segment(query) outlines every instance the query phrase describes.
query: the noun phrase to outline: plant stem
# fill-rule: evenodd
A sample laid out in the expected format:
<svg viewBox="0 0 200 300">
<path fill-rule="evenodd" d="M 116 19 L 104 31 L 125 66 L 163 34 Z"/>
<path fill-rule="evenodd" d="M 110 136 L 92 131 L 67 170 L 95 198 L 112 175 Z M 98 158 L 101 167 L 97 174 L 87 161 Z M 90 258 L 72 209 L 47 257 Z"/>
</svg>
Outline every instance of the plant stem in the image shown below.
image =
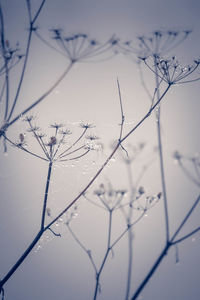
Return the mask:
<svg viewBox="0 0 200 300">
<path fill-rule="evenodd" d="M 178 234 L 181 230 L 185 224 L 200 201 L 200 196 L 198 196 L 191 208 L 183 219 L 182 221 L 175 232 L 170 240 L 165 246 L 153 265 L 152 267 L 143 280 L 135 292 L 131 299 L 132 300 L 136 300 L 139 295 L 142 291 L 151 278 L 158 267 L 167 253 L 170 247 L 176 244 L 176 241 L 174 241 Z"/>
<path fill-rule="evenodd" d="M 4 285 L 15 272 L 23 262 L 32 250 L 36 244 L 38 242 L 45 231 L 44 227 L 45 215 L 47 202 L 49 186 L 51 175 L 52 166 L 52 162 L 50 160 L 49 164 L 48 173 L 46 183 L 44 199 L 42 213 L 41 223 L 41 227 L 39 231 L 36 236 L 28 247 L 22 255 L 17 261 L 7 274 L 0 282 L 0 293 Z"/>
<path fill-rule="evenodd" d="M 152 267 L 142 282 L 139 286 L 138 288 L 131 299 L 132 300 L 136 300 L 139 295 L 150 279 L 153 275 L 156 270 L 167 253 L 167 252 L 171 245 L 169 242 L 164 248 L 160 254 Z"/>
<path fill-rule="evenodd" d="M 43 204 L 42 216 L 41 221 L 41 231 L 44 230 L 44 226 L 45 218 L 46 210 L 48 195 L 49 187 L 51 176 L 52 166 L 53 162 L 51 161 L 50 160 L 49 164 L 47 177 L 45 191 L 44 199 Z"/>
<path fill-rule="evenodd" d="M 128 300 L 129 298 L 130 289 L 132 277 L 132 271 L 133 253 L 133 236 L 132 227 L 129 227 L 128 234 L 128 267 L 127 278 L 126 291 L 125 300 Z M 133 182 L 133 178 L 131 166 L 131 163 L 128 163 L 127 166 L 128 177 L 129 181 L 130 195 L 130 203 L 134 202 L 133 201 L 135 191 L 134 190 Z M 131 206 L 129 208 L 128 217 L 126 218 L 127 224 L 127 226 L 130 226 L 131 219 L 133 214 L 133 210 Z"/>
<path fill-rule="evenodd" d="M 61 75 L 58 79 L 48 90 L 48 91 L 43 94 L 39 99 L 34 102 L 27 108 L 19 114 L 13 119 L 9 122 L 5 124 L 1 129 L 0 127 L 0 137 L 2 136 L 3 132 L 9 128 L 7 127 L 9 127 L 13 124 L 24 115 L 34 108 L 37 105 L 49 95 L 57 86 L 63 79 L 68 73 L 72 67 L 74 63 L 75 62 L 71 62 L 68 66 L 67 68 Z"/>
<path fill-rule="evenodd" d="M 37 234 L 36 236 L 28 247 L 22 255 L 10 270 L 6 275 L 0 282 L 0 293 L 4 285 L 15 272 L 23 262 L 25 259 L 29 254 L 32 250 L 41 237 L 43 233 L 43 232 L 41 229 Z"/>
<path fill-rule="evenodd" d="M 125 300 L 128 300 L 129 298 L 130 289 L 132 276 L 132 269 L 133 253 L 133 234 L 131 228 L 128 231 L 128 267 L 127 278 L 126 293 Z"/>
<path fill-rule="evenodd" d="M 159 156 L 160 166 L 161 180 L 163 196 L 164 206 L 165 227 L 166 233 L 166 244 L 168 243 L 169 239 L 169 226 L 168 207 L 167 200 L 166 185 L 165 181 L 164 162 L 163 157 L 162 142 L 161 135 L 160 116 L 160 106 L 158 106 L 156 113 L 157 134 L 158 140 L 158 146 Z M 159 84 L 158 77 L 158 73 L 157 66 L 156 57 L 154 57 L 155 75 L 156 86 L 157 102 L 160 98 Z"/>
<path fill-rule="evenodd" d="M 93 300 L 96 300 L 99 286 L 100 277 L 105 264 L 109 253 L 111 249 L 110 245 L 111 239 L 111 235 L 112 219 L 112 215 L 113 211 L 111 210 L 109 210 L 109 221 L 108 230 L 108 234 L 107 249 L 101 265 L 98 272 L 97 271 L 96 278 L 96 282 L 94 295 Z"/>
</svg>

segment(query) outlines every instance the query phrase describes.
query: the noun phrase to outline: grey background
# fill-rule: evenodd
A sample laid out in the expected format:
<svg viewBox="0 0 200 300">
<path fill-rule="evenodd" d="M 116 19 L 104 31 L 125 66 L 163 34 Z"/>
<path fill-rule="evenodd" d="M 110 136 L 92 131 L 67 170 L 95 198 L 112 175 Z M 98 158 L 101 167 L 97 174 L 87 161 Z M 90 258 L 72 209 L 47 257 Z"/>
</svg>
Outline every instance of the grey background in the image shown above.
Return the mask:
<svg viewBox="0 0 200 300">
<path fill-rule="evenodd" d="M 123 100 L 127 131 L 143 116 L 149 107 L 148 99 L 141 85 L 138 69 L 135 63 L 120 54 L 112 60 L 100 63 L 77 64 L 66 78 L 45 101 L 34 109 L 35 122 L 49 133 L 49 124 L 56 121 L 66 123 L 77 135 L 79 131 L 77 124 L 81 121 L 89 121 L 95 123 L 96 127 L 93 132 L 99 135 L 104 146 L 103 154 L 93 153 L 81 163 L 73 165 L 55 165 L 50 191 L 49 204 L 56 214 L 79 193 L 111 150 L 110 145 L 118 137 L 120 116 L 116 78 L 119 77 Z M 200 51 L 200 21 L 199 17 L 200 5 L 199 1 L 166 1 L 160 0 L 122 1 L 118 0 L 102 1 L 75 0 L 71 1 L 56 1 L 48 0 L 38 20 L 42 35 L 50 39 L 49 28 L 60 27 L 68 34 L 83 32 L 101 41 L 108 39 L 114 33 L 123 40 L 134 39 L 139 35 L 149 33 L 156 29 L 184 30 L 188 28 L 194 31 L 186 42 L 173 51 L 186 64 L 199 57 Z M 47 170 L 48 165 L 10 146 L 6 157 L 1 148 L 0 161 L 0 237 L 0 276 L 6 273 L 33 238 L 38 229 Z M 50 243 L 45 239 L 40 242 L 41 249 L 36 248 L 5 286 L 7 300 L 62 299 L 92 299 L 95 280 L 93 271 L 86 256 L 72 238 L 63 224 L 54 229 L 62 233 L 62 238 L 51 237 Z M 162 127 L 171 228 L 172 234 L 198 194 L 198 189 L 185 177 L 172 158 L 173 150 L 179 150 L 189 156 L 199 151 L 199 82 L 189 85 L 174 87 L 167 96 L 162 106 Z M 142 293 L 141 299 L 148 300 L 189 300 L 198 300 L 200 295 L 199 282 L 200 273 L 199 262 L 199 233 L 179 246 L 180 263 L 175 265 L 175 249 L 171 248 L 170 252 Z M 36 99 L 49 87 L 64 69 L 66 62 L 64 58 L 48 48 L 34 37 L 28 67 L 16 112 L 19 112 Z M 163 247 L 164 239 L 163 206 L 160 202 L 134 229 L 134 261 L 132 285 L 132 293 L 138 285 Z M 99 264 L 105 248 L 107 217 L 104 212 L 80 200 L 78 206 L 78 215 L 72 224 L 73 229 L 92 252 Z M 116 246 L 114 258 L 109 258 L 102 277 L 102 292 L 97 299 L 124 299 L 127 262 L 127 239 L 125 238 Z M 22 49 L 27 35 L 27 19 L 24 1 L 8 1 L 2 1 L 8 39 L 14 43 L 19 41 Z M 133 145 L 144 141 L 148 145 L 133 166 L 134 178 L 137 178 L 142 166 L 151 159 L 153 150 L 156 144 L 155 116 L 151 116 L 127 142 Z M 118 155 L 99 178 L 94 188 L 103 180 L 110 179 L 116 188 L 128 188 L 126 167 Z M 157 159 L 144 175 L 141 183 L 150 194 L 156 194 L 160 189 L 159 167 Z M 8 132 L 13 139 L 26 130 L 24 122 L 18 121 Z M 185 233 L 199 225 L 199 208 L 185 227 Z M 121 215 L 115 214 L 115 233 L 119 232 L 124 225 Z M 151 89 L 152 73 L 145 73 L 147 83 Z M 30 137 L 28 143 L 31 149 L 38 150 Z M 14 73 L 12 85 L 14 90 L 16 82 Z M 40 1 L 32 1 L 36 7 Z"/>
</svg>

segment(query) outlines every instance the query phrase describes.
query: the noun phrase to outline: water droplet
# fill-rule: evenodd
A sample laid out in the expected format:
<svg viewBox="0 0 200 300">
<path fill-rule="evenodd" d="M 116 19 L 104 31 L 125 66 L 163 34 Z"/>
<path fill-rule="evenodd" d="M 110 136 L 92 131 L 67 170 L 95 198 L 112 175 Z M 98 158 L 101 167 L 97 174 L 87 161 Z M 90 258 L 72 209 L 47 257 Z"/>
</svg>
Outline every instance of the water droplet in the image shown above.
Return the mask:
<svg viewBox="0 0 200 300">
<path fill-rule="evenodd" d="M 41 251 L 41 247 L 42 248 L 40 244 L 39 243 L 34 252 L 36 252 L 37 253 L 40 249 Z"/>
<path fill-rule="evenodd" d="M 7 157 L 8 156 L 8 152 L 4 152 L 4 156 Z"/>
<path fill-rule="evenodd" d="M 78 213 L 72 213 L 72 217 L 73 219 L 77 217 L 78 215 Z"/>
<path fill-rule="evenodd" d="M 116 160 L 113 156 L 110 160 L 111 162 L 115 162 Z"/>
</svg>

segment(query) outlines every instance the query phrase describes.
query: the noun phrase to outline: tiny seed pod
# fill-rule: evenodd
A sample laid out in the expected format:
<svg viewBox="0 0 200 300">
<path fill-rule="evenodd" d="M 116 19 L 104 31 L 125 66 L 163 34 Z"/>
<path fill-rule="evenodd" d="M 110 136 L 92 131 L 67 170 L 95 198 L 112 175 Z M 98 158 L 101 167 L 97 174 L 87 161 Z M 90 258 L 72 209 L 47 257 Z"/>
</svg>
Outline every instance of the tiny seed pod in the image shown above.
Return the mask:
<svg viewBox="0 0 200 300">
<path fill-rule="evenodd" d="M 21 144 L 24 140 L 24 134 L 20 133 L 19 136 L 19 137 Z"/>
<path fill-rule="evenodd" d="M 50 139 L 50 140 L 48 145 L 51 146 L 55 145 L 57 141 L 56 138 L 57 137 L 52 136 Z"/>
<path fill-rule="evenodd" d="M 6 47 L 9 47 L 9 41 L 7 40 L 5 41 Z"/>
</svg>

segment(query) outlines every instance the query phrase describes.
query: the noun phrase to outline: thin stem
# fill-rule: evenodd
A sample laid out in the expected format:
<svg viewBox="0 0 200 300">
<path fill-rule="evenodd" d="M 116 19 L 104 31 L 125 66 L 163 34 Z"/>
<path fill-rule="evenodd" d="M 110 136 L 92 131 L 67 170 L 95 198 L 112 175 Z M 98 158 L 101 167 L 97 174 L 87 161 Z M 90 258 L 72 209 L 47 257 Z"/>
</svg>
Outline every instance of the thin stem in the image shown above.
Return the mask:
<svg viewBox="0 0 200 300">
<path fill-rule="evenodd" d="M 152 267 L 143 280 L 135 292 L 131 299 L 132 300 L 136 300 L 139 295 L 149 281 L 160 264 L 167 253 L 170 247 L 174 245 L 174 240 L 186 222 L 187 221 L 197 205 L 200 201 L 200 196 L 197 197 L 199 198 L 197 198 L 189 211 L 183 219 L 174 234 L 170 240 L 165 246 L 156 260 Z"/>
<path fill-rule="evenodd" d="M 73 237 L 78 244 L 87 255 L 88 256 L 91 263 L 94 269 L 96 275 L 97 272 L 97 269 L 91 254 L 90 250 L 87 250 L 85 246 L 83 244 L 79 239 L 71 228 L 69 224 L 67 224 L 67 227 Z"/>
<path fill-rule="evenodd" d="M 131 299 L 132 300 L 136 300 L 138 296 L 139 296 L 141 292 L 144 288 L 157 269 L 163 259 L 167 253 L 171 244 L 168 243 L 163 249 L 157 259 L 152 267 L 142 282 L 139 286 L 134 294 Z"/>
<path fill-rule="evenodd" d="M 126 291 L 125 300 L 128 300 L 129 298 L 130 290 L 132 275 L 132 269 L 133 253 L 133 242 L 132 244 L 133 238 L 133 234 L 131 230 L 132 229 L 128 230 L 128 265 L 127 280 Z"/>
<path fill-rule="evenodd" d="M 30 151 L 22 146 L 20 146 L 16 144 L 8 138 L 5 134 L 4 132 L 3 134 L 2 134 L 5 140 L 9 142 L 9 143 L 15 147 L 16 147 L 36 157 L 46 161 L 50 161 L 49 160 L 38 155 Z"/>
<path fill-rule="evenodd" d="M 192 213 L 200 201 L 200 196 L 198 196 L 198 197 L 194 203 L 191 208 L 183 219 L 179 226 L 175 232 L 171 239 L 171 242 L 174 242 L 174 240 L 184 225 L 189 218 Z"/>
<path fill-rule="evenodd" d="M 175 245 L 181 242 L 182 242 L 190 237 L 195 234 L 200 230 L 200 227 L 198 227 L 186 235 L 179 239 L 173 242 L 173 245 Z"/>
<path fill-rule="evenodd" d="M 171 86 L 169 83 L 166 89 L 163 93 L 159 100 L 155 103 L 140 121 L 123 137 L 117 144 L 111 153 L 108 157 L 105 162 L 97 172 L 91 180 L 86 186 L 79 194 L 78 196 L 74 198 L 74 199 L 64 210 L 59 213 L 55 219 L 50 222 L 46 227 L 46 229 L 55 223 L 64 213 L 68 211 L 68 210 L 73 204 L 77 202 L 80 197 L 84 194 L 97 178 L 99 175 L 104 169 L 116 152 L 120 146 L 122 142 L 128 138 L 145 120 L 149 117 L 151 113 L 155 108 L 161 101 L 164 97 L 168 91 Z"/>
<path fill-rule="evenodd" d="M 111 210 L 109 210 L 109 217 L 108 232 L 107 249 L 101 265 L 98 272 L 97 271 L 96 278 L 96 282 L 94 294 L 93 300 L 96 300 L 99 286 L 100 277 L 105 264 L 109 253 L 111 249 L 110 247 L 111 237 L 112 220 L 112 215 L 113 211 Z"/>
<path fill-rule="evenodd" d="M 30 27 L 29 32 L 27 45 L 26 50 L 24 63 L 21 75 L 18 86 L 14 101 L 9 115 L 7 121 L 8 123 L 10 119 L 11 118 L 18 99 L 22 84 L 24 77 L 27 64 L 29 53 L 31 41 L 33 30 L 33 26 L 39 15 L 41 11 L 46 0 L 43 0 L 32 21 L 31 18 L 31 13 L 30 2 L 27 1 L 27 6 L 29 17 L 29 23 Z"/>
<path fill-rule="evenodd" d="M 153 106 L 152 106 L 142 119 L 125 135 L 121 140 L 121 142 L 122 142 L 128 138 L 144 121 L 149 117 L 152 112 L 161 101 L 167 93 L 169 89 L 172 85 L 170 82 L 167 87 L 163 93 Z"/>
<path fill-rule="evenodd" d="M 119 96 L 120 106 L 121 114 L 121 118 L 120 131 L 119 142 L 121 139 L 123 130 L 124 120 L 125 122 L 125 117 L 124 115 L 122 102 L 121 93 L 119 81 L 117 78 L 117 83 Z"/>
<path fill-rule="evenodd" d="M 165 181 L 164 162 L 163 157 L 162 142 L 161 135 L 160 116 L 160 107 L 158 107 L 158 111 L 156 113 L 157 129 L 158 145 L 159 157 L 160 163 L 160 167 L 161 179 L 163 196 L 164 206 L 165 227 L 166 233 L 166 243 L 168 243 L 169 239 L 169 224 L 168 207 L 167 200 L 166 185 Z M 155 77 L 157 93 L 157 102 L 160 98 L 159 84 L 158 77 L 158 73 L 156 61 L 156 59 L 154 56 L 155 73 Z"/>
<path fill-rule="evenodd" d="M 145 214 L 145 209 L 140 216 L 139 216 L 137 220 L 136 220 L 131 224 L 129 224 L 125 230 L 120 234 L 118 238 L 116 238 L 116 239 L 112 244 L 110 247 L 111 249 L 119 242 L 129 229 L 139 222 L 143 217 Z"/>
<path fill-rule="evenodd" d="M 42 215 L 41 222 L 41 231 L 44 230 L 44 226 L 45 220 L 46 210 L 48 195 L 49 187 L 51 176 L 52 166 L 53 162 L 51 161 L 50 160 L 49 164 L 47 177 L 45 191 L 43 205 Z"/>
<path fill-rule="evenodd" d="M 179 161 L 179 165 L 184 173 L 193 183 L 199 187 L 200 187 L 200 182 L 197 180 L 196 179 L 187 169 L 185 166 L 184 168 L 184 166 L 180 160 Z"/>
<path fill-rule="evenodd" d="M 15 107 L 16 106 L 19 95 L 21 88 L 25 73 L 26 68 L 29 55 L 30 46 L 31 42 L 32 35 L 32 31 L 30 28 L 29 32 L 27 44 L 26 49 L 24 62 L 22 70 L 21 75 L 17 89 L 15 97 L 9 114 L 7 120 L 8 123 L 10 119 L 11 118 L 14 111 Z"/>
<path fill-rule="evenodd" d="M 6 94 L 6 98 L 5 103 L 6 101 L 4 116 L 4 121 L 6 120 L 8 112 L 9 102 L 9 76 L 8 59 L 6 53 L 5 43 L 4 26 L 4 22 L 3 13 L 1 5 L 0 6 L 0 14 L 1 32 L 1 43 L 3 55 L 4 60 L 5 64 L 4 66 L 5 68 L 5 78 Z"/>
<path fill-rule="evenodd" d="M 35 138 L 36 138 L 37 141 L 44 153 L 48 160 L 49 159 L 50 159 L 48 152 L 43 142 L 40 137 L 36 134 L 36 131 L 35 131 L 33 126 L 31 122 L 32 121 L 28 121 L 29 125 L 30 125 L 30 129 L 31 129 L 33 133 Z"/>
<path fill-rule="evenodd" d="M 132 270 L 133 252 L 133 239 L 132 226 L 130 226 L 130 221 L 132 217 L 133 213 L 133 211 L 132 206 L 129 206 L 129 209 L 128 216 L 125 216 L 126 218 L 128 232 L 128 263 L 127 280 L 126 291 L 125 300 L 128 300 L 129 298 L 130 290 L 132 275 Z M 127 165 L 128 178 L 129 180 L 130 196 L 130 203 L 132 203 L 134 196 L 133 176 L 132 172 L 131 163 L 125 165 Z"/>
<path fill-rule="evenodd" d="M 84 130 L 74 143 L 64 151 L 63 152 L 59 154 L 60 159 L 64 154 L 65 153 L 70 150 L 73 146 L 77 144 L 85 134 L 88 128 L 85 128 Z M 74 152 L 69 152 L 72 153 Z"/>
<path fill-rule="evenodd" d="M 48 96 L 57 86 L 63 79 L 68 73 L 72 67 L 74 63 L 75 62 L 71 62 L 68 66 L 67 68 L 59 78 L 48 90 L 48 91 L 43 94 L 39 99 L 34 102 L 27 108 L 19 114 L 12 120 L 4 125 L 4 127 L 0 130 L 3 131 L 4 131 L 19 119 L 28 112 L 32 109 Z M 0 137 L 2 135 L 1 131 L 0 133 Z"/>
<path fill-rule="evenodd" d="M 38 17 L 44 5 L 46 0 L 44 0 L 40 3 L 42 4 L 40 5 L 38 10 L 35 15 L 32 21 L 32 24 L 34 24 Z"/>
<path fill-rule="evenodd" d="M 40 230 L 35 237 L 31 243 L 22 255 L 10 270 L 6 275 L 0 282 L 0 290 L 1 292 L 2 288 L 4 285 L 15 272 L 23 262 L 25 259 L 29 254 L 32 250 L 36 244 L 40 239 L 43 233 L 44 232 Z"/>
<path fill-rule="evenodd" d="M 82 195 L 86 194 L 85 193 L 88 189 L 93 183 L 109 162 L 110 160 L 113 156 L 119 147 L 120 143 L 118 143 L 115 147 L 112 152 L 109 156 L 105 162 L 97 172 L 91 180 L 86 186 L 79 194 L 77 197 L 75 197 L 73 201 L 60 213 L 45 227 L 45 230 L 51 226 L 66 212 L 70 209 L 70 207 L 74 205 Z"/>
</svg>

